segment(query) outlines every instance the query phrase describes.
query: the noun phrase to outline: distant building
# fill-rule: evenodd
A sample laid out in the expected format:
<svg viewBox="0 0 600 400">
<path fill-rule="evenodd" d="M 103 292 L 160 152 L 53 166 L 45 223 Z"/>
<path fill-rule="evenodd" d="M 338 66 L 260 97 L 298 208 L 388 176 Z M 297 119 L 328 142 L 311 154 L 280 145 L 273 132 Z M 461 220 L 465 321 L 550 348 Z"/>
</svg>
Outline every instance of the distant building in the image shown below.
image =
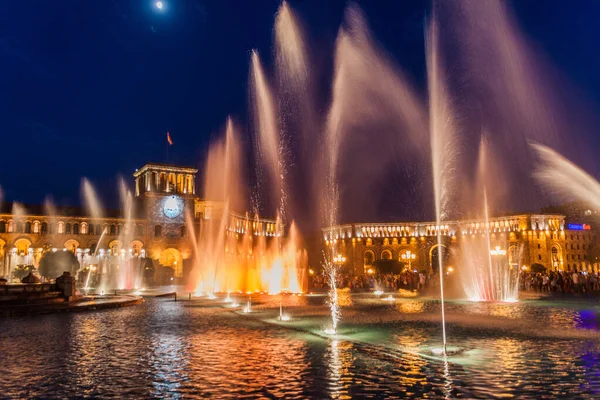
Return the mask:
<svg viewBox="0 0 600 400">
<path fill-rule="evenodd" d="M 549 270 L 581 270 L 599 272 L 600 262 L 597 257 L 596 234 L 588 223 L 566 223 L 564 215 L 554 214 L 524 214 L 493 218 L 489 219 L 489 227 L 484 220 L 449 221 L 439 226 L 432 222 L 362 223 L 323 228 L 323 239 L 327 247 L 334 247 L 344 261 L 344 267 L 356 274 L 371 273 L 377 260 L 396 260 L 405 265 L 410 255 L 411 267 L 418 270 L 431 272 L 436 270 L 440 245 L 449 257 L 459 251 L 461 242 L 475 239 L 489 232 L 491 248 L 498 248 L 506 252 L 509 264 L 515 268 L 528 269 L 534 264 L 538 264 Z M 455 260 L 450 259 L 446 265 L 454 265 Z M 438 233 L 442 242 L 438 245 Z"/>
<path fill-rule="evenodd" d="M 104 257 L 109 265 L 117 268 L 122 259 L 130 257 L 153 259 L 155 264 L 173 268 L 175 278 L 181 278 L 190 269 L 195 243 L 188 233 L 187 218 L 197 231 L 203 223 L 212 219 L 222 220 L 223 204 L 200 199 L 196 193 L 196 179 L 197 169 L 193 168 L 166 164 L 150 163 L 135 171 L 135 194 L 130 208 L 117 210 L 103 210 L 96 216 L 89 215 L 82 208 L 70 207 L 57 207 L 53 210 L 40 206 L 23 206 L 16 204 L 3 204 L 0 208 L 0 276 L 11 277 L 15 267 L 31 265 L 38 266 L 41 258 L 47 251 L 71 251 L 76 255 L 82 266 L 94 262 L 94 258 Z M 228 212 L 225 228 L 226 239 L 223 246 L 240 241 L 240 233 L 270 238 L 281 234 L 274 220 L 253 218 Z"/>
</svg>

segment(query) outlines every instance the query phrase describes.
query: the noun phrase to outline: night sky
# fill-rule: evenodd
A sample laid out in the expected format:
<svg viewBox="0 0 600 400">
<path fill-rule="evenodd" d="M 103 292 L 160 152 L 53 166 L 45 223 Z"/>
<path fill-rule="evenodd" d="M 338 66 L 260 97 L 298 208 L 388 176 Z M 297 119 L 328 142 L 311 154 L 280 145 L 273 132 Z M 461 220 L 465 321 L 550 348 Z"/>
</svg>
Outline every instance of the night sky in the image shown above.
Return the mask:
<svg viewBox="0 0 600 400">
<path fill-rule="evenodd" d="M 251 49 L 257 48 L 269 68 L 272 51 L 272 23 L 280 1 L 166 0 L 164 10 L 158 11 L 150 0 L 114 0 L 92 1 L 70 0 L 6 0 L 0 13 L 0 115 L 1 131 L 0 184 L 6 201 L 41 203 L 46 195 L 52 195 L 56 204 L 79 204 L 80 179 L 87 176 L 97 187 L 105 204 L 115 206 L 117 197 L 117 177 L 120 173 L 129 179 L 134 169 L 149 161 L 166 162 L 166 132 L 170 131 L 174 141 L 168 161 L 202 168 L 208 145 L 221 131 L 229 113 L 248 133 L 248 63 Z M 595 106 L 600 94 L 600 53 L 597 46 L 600 35 L 600 1 L 521 0 L 510 3 L 523 32 L 559 71 L 569 78 L 587 102 Z M 375 37 L 418 88 L 425 92 L 424 21 L 431 7 L 429 0 L 377 1 L 358 1 L 365 13 Z M 321 69 L 330 68 L 335 38 L 347 1 L 289 1 L 309 32 L 312 51 Z M 598 146 L 600 139 L 592 135 L 584 139 L 592 146 Z M 597 176 L 597 162 L 592 160 L 587 166 Z"/>
</svg>

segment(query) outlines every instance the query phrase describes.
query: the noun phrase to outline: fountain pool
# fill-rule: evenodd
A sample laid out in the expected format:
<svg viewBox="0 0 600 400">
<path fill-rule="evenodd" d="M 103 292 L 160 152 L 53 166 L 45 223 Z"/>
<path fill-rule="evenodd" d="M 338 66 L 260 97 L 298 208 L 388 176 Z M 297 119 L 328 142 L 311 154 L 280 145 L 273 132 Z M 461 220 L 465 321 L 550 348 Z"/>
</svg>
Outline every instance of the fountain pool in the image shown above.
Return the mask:
<svg viewBox="0 0 600 400">
<path fill-rule="evenodd" d="M 490 303 L 446 302 L 447 329 L 459 349 L 448 348 L 449 355 L 444 358 L 434 352 L 440 341 L 439 302 L 434 300 L 397 298 L 395 302 L 383 302 L 370 294 L 353 295 L 353 305 L 345 308 L 345 322 L 332 337 L 321 332 L 331 322 L 325 295 L 285 296 L 286 312 L 292 317 L 290 321 L 279 322 L 281 296 L 252 295 L 252 313 L 246 315 L 240 307 L 233 310 L 222 295 L 213 301 L 204 298 L 178 302 L 165 298 L 150 298 L 141 306 L 95 313 L 61 314 L 16 319 L 0 326 L 0 355 L 5 360 L 6 372 L 0 376 L 0 386 L 7 397 L 61 397 L 85 395 L 93 396 L 233 398 L 244 397 L 334 398 L 374 396 L 491 398 L 504 396 L 525 397 L 597 396 L 600 389 L 600 309 L 595 302 L 524 301 L 510 304 Z M 245 296 L 232 294 L 233 300 L 245 303 Z"/>
</svg>

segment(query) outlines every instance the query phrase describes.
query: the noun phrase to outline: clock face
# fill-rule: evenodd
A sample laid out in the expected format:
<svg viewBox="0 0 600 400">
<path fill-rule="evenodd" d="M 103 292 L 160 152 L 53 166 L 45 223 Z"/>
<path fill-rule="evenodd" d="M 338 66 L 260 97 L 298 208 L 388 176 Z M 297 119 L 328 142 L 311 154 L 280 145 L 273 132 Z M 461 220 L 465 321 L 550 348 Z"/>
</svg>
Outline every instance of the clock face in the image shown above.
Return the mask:
<svg viewBox="0 0 600 400">
<path fill-rule="evenodd" d="M 169 218 L 176 218 L 181 214 L 182 208 L 181 202 L 179 200 L 176 196 L 170 196 L 164 201 L 163 208 L 164 215 Z"/>
</svg>

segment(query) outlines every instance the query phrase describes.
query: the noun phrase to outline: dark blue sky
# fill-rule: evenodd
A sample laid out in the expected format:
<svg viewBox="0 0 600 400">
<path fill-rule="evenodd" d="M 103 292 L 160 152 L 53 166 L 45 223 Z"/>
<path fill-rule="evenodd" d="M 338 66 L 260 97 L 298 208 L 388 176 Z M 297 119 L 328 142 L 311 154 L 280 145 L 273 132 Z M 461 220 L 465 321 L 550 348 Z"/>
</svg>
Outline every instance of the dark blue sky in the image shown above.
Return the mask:
<svg viewBox="0 0 600 400">
<path fill-rule="evenodd" d="M 157 12 L 150 0 L 114 0 L 92 1 L 70 0 L 8 0 L 3 2 L 0 17 L 0 183 L 6 199 L 38 204 L 50 193 L 57 203 L 78 204 L 81 177 L 88 177 L 99 189 L 105 203 L 115 204 L 117 175 L 121 173 L 126 177 L 147 161 L 165 161 L 167 129 L 175 142 L 171 149 L 169 161 L 201 167 L 210 141 L 223 127 L 226 116 L 230 114 L 245 127 L 247 123 L 247 83 L 249 51 L 256 47 L 265 59 L 270 59 L 272 40 L 272 23 L 280 1 L 166 0 L 164 12 Z M 571 79 L 589 100 L 596 102 L 600 94 L 600 53 L 596 47 L 600 36 L 600 1 L 521 0 L 511 3 L 522 29 L 555 66 Z M 376 38 L 422 90 L 425 72 L 423 22 L 430 7 L 430 0 L 358 1 L 364 11 Z M 298 0 L 289 2 L 302 19 L 309 33 L 316 60 L 326 67 L 331 61 L 332 47 L 347 1 Z"/>
</svg>

